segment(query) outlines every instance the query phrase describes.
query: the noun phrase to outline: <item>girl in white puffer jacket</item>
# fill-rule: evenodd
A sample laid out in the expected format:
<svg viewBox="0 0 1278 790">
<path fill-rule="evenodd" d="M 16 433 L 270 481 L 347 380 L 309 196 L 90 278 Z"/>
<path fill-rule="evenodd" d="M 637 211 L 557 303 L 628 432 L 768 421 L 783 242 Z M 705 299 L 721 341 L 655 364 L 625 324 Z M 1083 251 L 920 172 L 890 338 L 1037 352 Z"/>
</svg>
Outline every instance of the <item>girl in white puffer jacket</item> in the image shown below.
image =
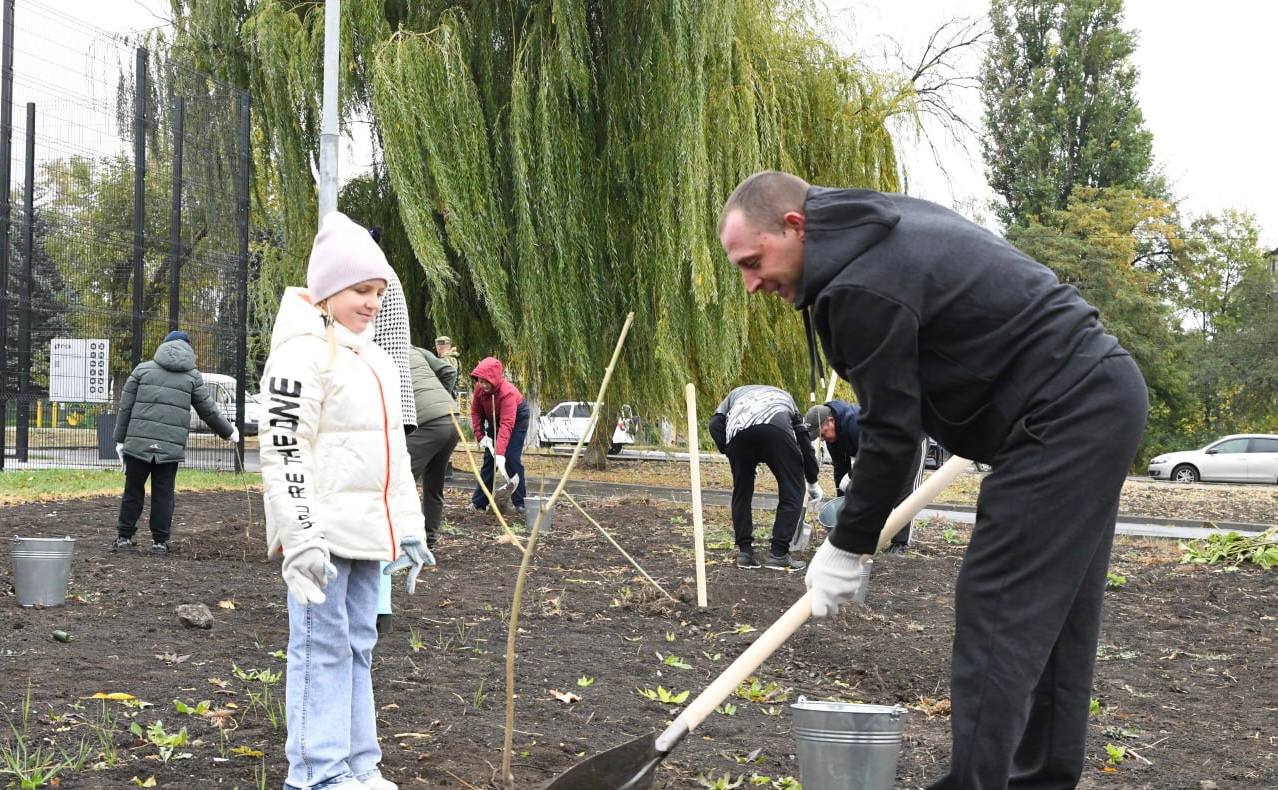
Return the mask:
<svg viewBox="0 0 1278 790">
<path fill-rule="evenodd" d="M 262 376 L 262 400 L 267 410 L 260 436 L 268 553 L 283 556 L 282 574 L 287 585 L 290 631 L 286 676 L 287 754 L 289 768 L 285 790 L 395 790 L 395 785 L 381 776 L 371 675 L 371 653 L 375 643 L 380 561 L 390 561 L 387 572 L 410 566 L 409 593 L 423 565 L 435 564 L 425 544 L 424 524 L 401 423 L 398 369 L 387 354 L 371 342 L 381 298 L 394 272 L 367 231 L 336 211 L 326 216 L 310 255 L 307 289 L 288 288 L 283 296 L 272 332 L 271 351 Z"/>
</svg>

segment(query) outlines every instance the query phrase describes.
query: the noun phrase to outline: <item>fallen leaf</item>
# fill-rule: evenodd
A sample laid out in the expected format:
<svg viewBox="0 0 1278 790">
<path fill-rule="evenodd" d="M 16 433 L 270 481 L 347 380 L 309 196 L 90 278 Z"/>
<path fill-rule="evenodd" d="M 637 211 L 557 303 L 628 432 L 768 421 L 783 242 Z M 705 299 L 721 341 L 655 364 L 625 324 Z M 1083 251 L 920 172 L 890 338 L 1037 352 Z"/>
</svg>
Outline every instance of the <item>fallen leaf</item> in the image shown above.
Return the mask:
<svg viewBox="0 0 1278 790">
<path fill-rule="evenodd" d="M 227 599 L 218 602 L 217 606 L 222 609 L 233 610 L 237 608 L 233 599 Z"/>
<path fill-rule="evenodd" d="M 112 701 L 126 701 L 138 699 L 135 696 L 127 693 L 119 692 L 106 693 L 102 692 L 97 692 L 90 697 L 90 699 L 100 699 Z"/>
<path fill-rule="evenodd" d="M 229 685 L 230 681 L 214 677 L 207 680 L 210 684 L 214 685 L 220 689 L 226 689 Z"/>
<path fill-rule="evenodd" d="M 241 756 L 256 759 L 264 758 L 264 753 L 247 746 L 238 746 L 231 749 L 231 753 L 237 756 Z"/>
<path fill-rule="evenodd" d="M 580 701 L 581 697 L 571 692 L 562 692 L 553 688 L 550 692 L 551 696 L 556 699 L 567 704 L 571 704 Z"/>
<path fill-rule="evenodd" d="M 135 774 L 130 781 L 138 787 L 149 788 L 156 786 L 156 780 L 152 775 L 145 780 L 141 780 Z"/>
</svg>

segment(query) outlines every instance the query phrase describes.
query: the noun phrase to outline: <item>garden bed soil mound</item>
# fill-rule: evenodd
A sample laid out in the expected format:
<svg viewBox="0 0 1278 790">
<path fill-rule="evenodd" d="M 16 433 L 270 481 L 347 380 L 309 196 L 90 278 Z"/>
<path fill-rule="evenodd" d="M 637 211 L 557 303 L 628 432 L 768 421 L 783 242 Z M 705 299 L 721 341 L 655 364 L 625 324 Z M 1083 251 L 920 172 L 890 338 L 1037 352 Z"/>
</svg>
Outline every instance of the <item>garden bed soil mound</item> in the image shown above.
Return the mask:
<svg viewBox="0 0 1278 790">
<path fill-rule="evenodd" d="M 121 788 L 154 778 L 158 788 L 281 787 L 284 773 L 283 681 L 265 683 L 255 669 L 282 673 L 287 634 L 285 594 L 276 563 L 264 558 L 259 495 L 222 492 L 180 495 L 170 557 L 122 556 L 107 552 L 119 501 L 105 497 L 0 508 L 6 534 L 78 537 L 67 606 L 20 610 L 10 596 L 0 596 L 0 704 L 11 729 L 5 746 L 71 752 L 84 740 L 87 761 L 62 773 L 60 788 Z M 694 607 L 690 515 L 681 507 L 613 499 L 584 505 L 666 589 L 683 599 L 673 604 L 651 589 L 586 519 L 562 504 L 532 563 L 519 625 L 514 767 L 515 787 L 536 788 L 581 759 L 668 723 L 679 708 L 643 698 L 638 690 L 697 693 L 803 592 L 802 575 L 735 568 L 721 528 L 715 533 L 708 571 L 710 609 Z M 1109 593 L 1082 788 L 1253 788 L 1278 786 L 1278 589 L 1272 572 L 1180 565 L 1172 543 L 1119 541 L 1113 567 L 1127 582 Z M 774 788 L 799 775 L 787 704 L 800 696 L 910 706 L 896 786 L 919 788 L 942 773 L 950 751 L 947 712 L 954 581 L 967 532 L 934 521 L 918 533 L 909 556 L 880 560 L 872 583 L 869 607 L 804 627 L 758 671 L 758 683 L 692 733 L 658 771 L 658 788 L 689 788 L 724 777 L 768 776 Z M 413 598 L 395 583 L 395 630 L 376 647 L 375 678 L 384 773 L 402 787 L 492 787 L 502 757 L 505 632 L 519 556 L 511 546 L 497 543 L 495 518 L 449 504 L 437 568 L 424 573 Z M 156 746 L 128 733 L 132 721 L 190 734 L 163 762 Z M 217 619 L 208 632 L 184 627 L 173 612 L 182 603 L 205 603 Z M 127 692 L 151 704 L 147 708 L 89 699 L 96 692 Z M 183 715 L 173 702 L 210 701 L 211 715 Z M 1110 765 L 1106 745 L 1126 747 L 1125 759 Z M 69 643 L 50 638 L 55 628 L 71 635 Z"/>
</svg>

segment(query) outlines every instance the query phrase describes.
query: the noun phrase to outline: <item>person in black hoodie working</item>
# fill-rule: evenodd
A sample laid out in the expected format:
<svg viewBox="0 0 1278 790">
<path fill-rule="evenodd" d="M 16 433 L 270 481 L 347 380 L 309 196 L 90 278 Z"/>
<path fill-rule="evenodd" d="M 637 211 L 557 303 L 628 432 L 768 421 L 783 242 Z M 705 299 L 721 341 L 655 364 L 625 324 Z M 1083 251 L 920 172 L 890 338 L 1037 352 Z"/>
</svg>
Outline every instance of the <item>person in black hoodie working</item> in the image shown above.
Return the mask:
<svg viewBox="0 0 1278 790">
<path fill-rule="evenodd" d="M 775 515 L 769 555 L 763 566 L 775 570 L 801 570 L 807 563 L 792 558 L 789 548 L 803 511 L 804 484 L 806 478 L 808 494 L 814 499 L 820 499 L 819 468 L 812 442 L 792 395 L 778 388 L 765 385 L 745 385 L 733 389 L 718 406 L 708 425 L 708 429 L 719 451 L 728 457 L 733 478 L 731 509 L 735 541 L 739 551 L 736 567 L 749 569 L 761 567 L 753 553 L 752 501 L 758 463 L 765 463 L 776 479 L 778 486 L 778 505 Z"/>
<path fill-rule="evenodd" d="M 859 450 L 859 406 L 837 399 L 810 407 L 804 418 L 810 436 L 822 438 L 831 459 L 837 496 L 846 496 L 849 492 L 854 460 Z M 905 484 L 894 502 L 894 507 L 902 502 L 922 484 L 927 438 L 923 437 L 917 444 L 915 454 L 911 464 L 912 473 L 908 475 Z M 904 555 L 909 544 L 911 525 L 907 525 L 893 536 L 886 552 L 893 555 Z"/>
<path fill-rule="evenodd" d="M 1149 405 L 1141 372 L 1077 291 L 997 236 L 937 204 L 868 190 L 815 188 L 791 174 L 764 171 L 739 184 L 721 211 L 719 238 L 749 292 L 773 292 L 803 310 L 815 367 L 814 330 L 832 366 L 853 385 L 861 405 L 857 471 L 835 529 L 813 557 L 806 576 L 815 617 L 828 616 L 861 591 L 882 526 L 905 479 L 918 437 L 925 431 L 954 453 L 994 467 L 982 483 L 974 530 L 956 582 L 951 694 L 952 751 L 949 772 L 931 788 L 1073 788 L 1080 778 L 1103 595 L 1120 490 L 1142 436 Z"/>
</svg>

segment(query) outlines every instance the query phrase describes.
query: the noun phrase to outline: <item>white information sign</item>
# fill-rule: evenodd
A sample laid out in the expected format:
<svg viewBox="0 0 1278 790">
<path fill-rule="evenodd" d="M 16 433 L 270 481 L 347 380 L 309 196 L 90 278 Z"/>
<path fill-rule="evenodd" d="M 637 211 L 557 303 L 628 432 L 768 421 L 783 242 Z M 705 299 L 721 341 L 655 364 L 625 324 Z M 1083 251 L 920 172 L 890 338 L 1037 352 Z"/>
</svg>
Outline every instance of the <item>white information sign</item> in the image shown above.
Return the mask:
<svg viewBox="0 0 1278 790">
<path fill-rule="evenodd" d="M 49 400 L 60 402 L 107 402 L 111 401 L 108 373 L 108 363 L 110 351 L 109 339 L 56 338 L 51 340 L 49 387 Z"/>
</svg>

